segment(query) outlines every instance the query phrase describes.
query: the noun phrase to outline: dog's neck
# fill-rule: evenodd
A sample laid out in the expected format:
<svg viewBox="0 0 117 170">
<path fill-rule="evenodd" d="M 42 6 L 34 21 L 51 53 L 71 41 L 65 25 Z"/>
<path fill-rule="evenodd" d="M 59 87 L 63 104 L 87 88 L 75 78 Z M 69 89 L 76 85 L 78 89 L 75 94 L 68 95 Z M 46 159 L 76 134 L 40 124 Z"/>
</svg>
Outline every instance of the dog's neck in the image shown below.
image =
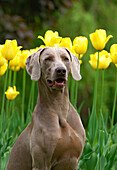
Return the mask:
<svg viewBox="0 0 117 170">
<path fill-rule="evenodd" d="M 62 125 L 63 127 L 64 125 L 64 120 L 68 119 L 67 118 L 67 116 L 69 109 L 69 97 L 68 90 L 67 86 L 66 86 L 60 90 L 55 90 L 54 88 L 54 90 L 47 86 L 47 85 L 43 79 L 40 79 L 38 83 L 38 92 L 39 90 L 37 104 L 36 108 L 37 112 L 41 115 L 45 114 L 49 114 L 56 116 L 54 115 L 58 116 L 59 120 Z"/>
</svg>

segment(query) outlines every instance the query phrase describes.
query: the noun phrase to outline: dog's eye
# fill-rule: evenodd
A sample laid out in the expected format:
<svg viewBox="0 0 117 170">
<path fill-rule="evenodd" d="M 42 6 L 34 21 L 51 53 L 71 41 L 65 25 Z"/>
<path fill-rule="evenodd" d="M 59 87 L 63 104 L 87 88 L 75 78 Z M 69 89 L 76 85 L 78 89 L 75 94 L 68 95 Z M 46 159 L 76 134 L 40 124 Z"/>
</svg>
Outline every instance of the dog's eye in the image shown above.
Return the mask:
<svg viewBox="0 0 117 170">
<path fill-rule="evenodd" d="M 46 58 L 45 61 L 53 61 L 53 57 L 50 56 Z"/>
<path fill-rule="evenodd" d="M 68 61 L 70 60 L 66 57 L 64 57 L 63 59 L 64 61 Z"/>
</svg>

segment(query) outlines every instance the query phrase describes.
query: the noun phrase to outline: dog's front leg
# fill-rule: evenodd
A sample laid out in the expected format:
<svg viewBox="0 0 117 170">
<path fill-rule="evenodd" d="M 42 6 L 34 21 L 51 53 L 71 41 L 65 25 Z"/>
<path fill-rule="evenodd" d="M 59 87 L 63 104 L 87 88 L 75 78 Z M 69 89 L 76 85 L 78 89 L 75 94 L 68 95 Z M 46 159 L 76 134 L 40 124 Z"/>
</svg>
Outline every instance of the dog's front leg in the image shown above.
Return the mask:
<svg viewBox="0 0 117 170">
<path fill-rule="evenodd" d="M 47 156 L 42 150 L 39 146 L 35 146 L 34 148 L 33 146 L 32 155 L 32 170 L 50 170 L 51 169 L 49 163 Z"/>
</svg>

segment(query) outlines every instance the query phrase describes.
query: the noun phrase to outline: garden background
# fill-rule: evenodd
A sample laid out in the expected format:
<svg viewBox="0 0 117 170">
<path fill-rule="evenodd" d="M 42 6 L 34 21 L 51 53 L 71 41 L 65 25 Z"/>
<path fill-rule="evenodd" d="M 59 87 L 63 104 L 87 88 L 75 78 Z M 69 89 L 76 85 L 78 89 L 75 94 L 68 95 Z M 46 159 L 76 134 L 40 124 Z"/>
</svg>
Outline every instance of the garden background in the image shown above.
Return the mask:
<svg viewBox="0 0 117 170">
<path fill-rule="evenodd" d="M 27 0 L 18 0 L 17 3 L 13 0 L 8 1 L 6 0 L 2 0 L 0 4 L 0 44 L 4 44 L 6 39 L 15 39 L 18 41 L 18 45 L 23 46 L 23 49 L 32 49 L 43 44 L 42 40 L 37 39 L 38 35 L 44 36 L 45 32 L 48 30 L 58 31 L 61 37 L 70 37 L 72 41 L 77 36 L 83 35 L 88 38 L 88 47 L 87 51 L 82 58 L 81 70 L 82 80 L 78 84 L 77 102 L 75 102 L 77 108 L 79 112 L 85 128 L 86 129 L 87 137 L 86 145 L 80 162 L 79 169 L 91 170 L 98 169 L 96 170 L 111 169 L 115 170 L 117 167 L 117 127 L 116 123 L 117 121 L 117 105 L 115 101 L 115 109 L 113 126 L 111 126 L 112 118 L 112 114 L 115 92 L 115 84 L 117 77 L 116 71 L 117 69 L 114 64 L 111 64 L 108 69 L 105 70 L 105 74 L 103 92 L 103 105 L 102 112 L 100 112 L 100 98 L 102 91 L 102 74 L 99 70 L 96 105 L 96 116 L 91 113 L 93 104 L 94 90 L 94 81 L 96 72 L 89 63 L 90 54 L 92 54 L 96 52 L 91 43 L 88 35 L 96 30 L 94 29 L 105 29 L 108 35 L 113 35 L 113 37 L 106 45 L 105 50 L 109 51 L 112 44 L 117 44 L 117 0 L 88 0 L 81 0 L 77 1 L 71 0 L 41 0 L 37 1 Z M 0 136 L 0 167 L 2 170 L 5 168 L 8 158 L 10 150 L 17 137 L 27 125 L 31 118 L 31 114 L 36 103 L 36 99 L 37 95 L 35 89 L 34 97 L 33 96 L 34 102 L 29 101 L 31 90 L 37 88 L 36 83 L 31 83 L 30 77 L 26 74 L 20 69 L 17 74 L 15 85 L 20 93 L 14 101 L 14 108 L 11 115 L 0 120 L 1 125 Z M 5 79 L 5 75 L 0 76 L 0 110 L 2 109 L 3 91 Z M 22 102 L 22 97 L 24 93 L 23 88 L 23 79 L 24 73 L 26 77 L 26 84 L 24 100 L 24 105 Z M 71 101 L 74 105 L 74 92 L 72 88 L 70 90 Z M 5 98 L 5 111 L 9 109 L 10 105 Z M 5 118 L 10 118 L 10 122 L 9 135 L 7 125 L 9 121 Z M 22 124 L 22 113 L 24 113 L 24 119 Z M 30 109 L 27 111 L 28 106 L 30 103 Z M 94 125 L 89 122 L 95 121 Z M 98 130 L 100 126 L 100 133 Z M 95 132 L 91 131 L 93 128 Z M 74 84 L 72 81 L 72 87 Z M 90 167 L 91 163 L 93 167 Z"/>
</svg>

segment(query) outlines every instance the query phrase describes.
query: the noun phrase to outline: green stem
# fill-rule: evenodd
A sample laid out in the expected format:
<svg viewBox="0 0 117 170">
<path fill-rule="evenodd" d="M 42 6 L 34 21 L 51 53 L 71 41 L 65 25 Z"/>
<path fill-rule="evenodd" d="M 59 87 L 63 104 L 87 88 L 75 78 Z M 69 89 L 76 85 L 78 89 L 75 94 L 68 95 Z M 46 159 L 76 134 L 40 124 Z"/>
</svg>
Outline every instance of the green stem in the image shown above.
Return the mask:
<svg viewBox="0 0 117 170">
<path fill-rule="evenodd" d="M 92 113 L 96 111 L 96 107 L 97 97 L 97 90 L 98 80 L 99 68 L 98 70 L 99 66 L 99 51 L 98 53 L 98 57 L 97 64 L 97 68 L 95 77 L 95 81 L 94 92 L 93 105 L 92 109 Z"/>
<path fill-rule="evenodd" d="M 12 75 L 12 71 L 13 70 L 9 69 L 9 75 L 8 82 L 8 86 L 10 86 L 11 82 Z M 9 110 L 9 100 L 7 100 L 6 105 L 6 116 L 8 114 Z"/>
<path fill-rule="evenodd" d="M 16 84 L 16 73 L 17 73 L 15 68 L 13 75 L 13 86 L 17 85 Z M 13 114 L 14 113 L 15 101 L 16 100 L 13 100 L 12 109 Z"/>
<path fill-rule="evenodd" d="M 7 133 L 7 140 L 9 137 L 9 133 L 10 121 L 11 113 L 12 101 L 10 101 L 9 106 L 9 111 L 7 116 L 9 117 L 7 118 L 8 122 Z"/>
<path fill-rule="evenodd" d="M 0 153 L 0 170 L 2 170 L 2 154 Z M 1 151 L 0 151 L 1 152 Z"/>
<path fill-rule="evenodd" d="M 12 75 L 12 71 L 13 70 L 9 69 L 9 77 L 8 82 L 8 86 L 10 86 L 11 82 Z"/>
<path fill-rule="evenodd" d="M 24 124 L 24 106 L 25 96 L 25 92 L 26 78 L 26 70 L 24 68 L 23 73 L 23 88 L 22 101 L 22 113 L 21 117 L 22 125 Z"/>
<path fill-rule="evenodd" d="M 8 72 L 9 68 L 8 70 L 9 65 L 9 61 L 8 64 L 8 65 L 5 77 L 4 83 L 3 96 L 2 100 L 1 113 L 1 121 L 4 113 L 4 109 L 5 97 L 5 92 L 7 84 Z M 1 124 L 1 130 L 2 128 L 2 122 Z"/>
<path fill-rule="evenodd" d="M 97 68 L 95 78 L 94 93 L 93 102 L 92 111 L 91 118 L 89 124 L 90 125 L 91 125 L 90 133 L 90 137 L 89 137 L 91 141 L 91 142 L 92 147 L 96 136 L 97 126 L 98 126 L 97 123 L 96 110 L 97 96 L 97 90 L 98 80 L 99 68 L 98 70 L 99 66 L 99 51 L 98 53 Z"/>
<path fill-rule="evenodd" d="M 115 89 L 114 99 L 112 112 L 112 116 L 111 125 L 111 130 L 113 127 L 114 122 L 115 110 L 116 106 L 117 92 L 117 67 L 116 69 L 116 76 Z"/>
<path fill-rule="evenodd" d="M 102 69 L 102 78 L 101 91 L 101 97 L 100 101 L 101 101 L 100 105 L 100 109 L 102 112 L 103 99 L 104 86 L 104 71 L 106 70 Z"/>
<path fill-rule="evenodd" d="M 13 86 L 15 86 L 16 82 L 16 73 L 17 73 L 15 68 L 13 76 Z"/>
</svg>

